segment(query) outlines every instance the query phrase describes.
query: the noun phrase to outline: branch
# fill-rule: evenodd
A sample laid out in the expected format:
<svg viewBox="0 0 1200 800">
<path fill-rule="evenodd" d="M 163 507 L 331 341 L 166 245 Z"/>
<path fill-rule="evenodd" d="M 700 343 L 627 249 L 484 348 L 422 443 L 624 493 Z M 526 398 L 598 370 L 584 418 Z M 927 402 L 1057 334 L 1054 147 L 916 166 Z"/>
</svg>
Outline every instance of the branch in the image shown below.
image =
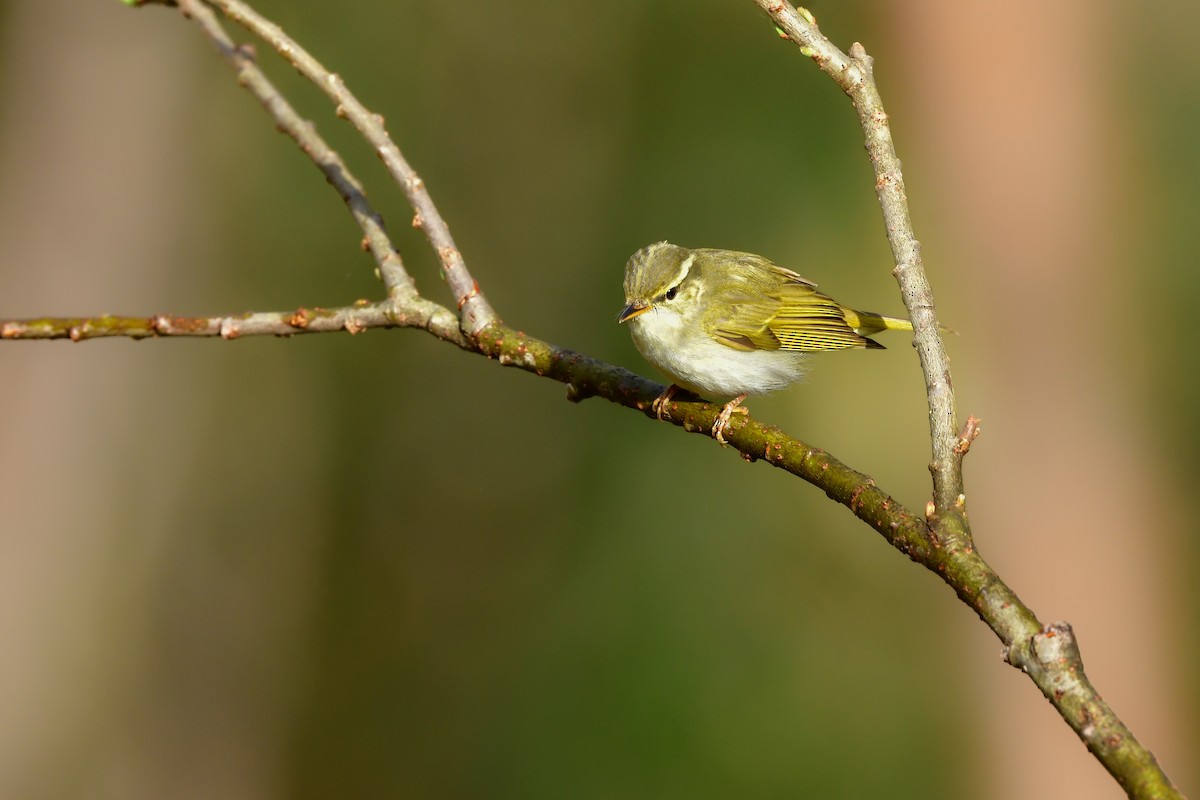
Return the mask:
<svg viewBox="0 0 1200 800">
<path fill-rule="evenodd" d="M 980 616 L 1005 644 L 1005 659 L 1028 675 L 1092 752 L 1131 797 L 1182 798 L 1151 753 L 1133 735 L 1087 679 L 1070 625 L 1060 622 L 1045 627 L 977 554 L 966 517 L 961 462 L 980 430 L 973 416 L 959 435 L 949 364 L 941 338 L 932 294 L 909 213 L 902 172 L 873 73 L 872 61 L 860 43 L 853 44 L 848 57 L 820 33 L 811 14 L 779 0 L 754 0 L 772 18 L 779 29 L 836 82 L 851 99 L 860 120 L 876 180 L 876 189 L 896 265 L 894 271 L 914 328 L 914 340 L 926 381 L 932 445 L 933 500 L 926 510 L 930 532 L 946 549 L 938 556 L 922 563 L 939 574 Z"/>
<path fill-rule="evenodd" d="M 485 327 L 498 321 L 497 316 L 468 270 L 462 256 L 423 181 L 403 156 L 385 129 L 382 116 L 370 112 L 346 87 L 340 76 L 330 72 L 300 45 L 288 36 L 275 24 L 262 17 L 240 0 L 209 0 L 230 19 L 239 23 L 268 43 L 335 103 L 337 114 L 348 119 L 372 146 L 406 196 L 415 211 L 413 225 L 423 231 L 440 260 L 446 277 L 462 315 L 462 328 L 469 336 L 476 336 Z M 198 0 L 186 0 L 188 6 L 199 5 Z"/>
<path fill-rule="evenodd" d="M 622 368 L 495 323 L 474 339 L 464 336 L 452 311 L 430 301 L 416 297 L 328 309 L 314 308 L 213 317 L 185 317 L 166 315 L 143 317 L 43 318 L 24 320 L 0 320 L 0 340 L 37 339 L 69 339 L 76 342 L 111 337 L 135 338 L 200 337 L 232 339 L 260 335 L 289 336 L 296 334 L 343 331 L 356 333 L 373 328 L 414 327 L 500 363 L 567 384 L 567 397 L 575 403 L 594 396 L 639 411 L 651 419 L 658 420 L 652 404 L 665 387 Z M 922 564 L 937 559 L 941 544 L 930 533 L 923 520 L 874 484 L 870 477 L 849 467 L 828 453 L 749 417 L 725 437 L 748 461 L 760 460 L 811 482 L 881 533 L 891 544 Z M 700 400 L 672 402 L 671 424 L 708 437 L 722 406 Z"/>
<path fill-rule="evenodd" d="M 253 47 L 238 47 L 224 30 L 209 7 L 197 0 L 179 0 L 178 4 L 184 15 L 194 19 L 235 73 L 239 84 L 250 92 L 274 120 L 278 129 L 293 139 L 300 148 L 317 166 L 340 195 L 364 233 L 363 245 L 377 261 L 381 278 L 392 297 L 405 296 L 415 292 L 415 286 L 384 229 L 382 218 L 371 206 L 361 185 L 338 155 L 316 131 L 315 127 L 300 116 L 255 64 Z"/>
<path fill-rule="evenodd" d="M 329 309 L 316 307 L 276 312 L 248 312 L 241 314 L 210 317 L 193 317 L 162 314 L 148 317 L 107 315 L 87 318 L 54 317 L 0 321 L 0 339 L 68 339 L 78 342 L 90 339 L 120 337 L 139 339 L 158 337 L 186 337 L 235 339 L 247 336 L 288 336 L 299 334 L 343 331 L 354 334 L 373 328 L 417 327 L 462 347 L 470 347 L 459 328 L 457 317 L 446 308 L 414 295 L 403 298 L 372 303 L 362 301 L 350 306 Z"/>
<path fill-rule="evenodd" d="M 746 419 L 725 437 L 747 460 L 761 460 L 815 485 L 881 534 L 891 545 L 940 576 L 1003 640 L 1006 661 L 1026 672 L 1107 767 L 1113 762 L 1121 768 L 1113 774 L 1134 797 L 1179 797 L 1155 761 L 1087 681 L 1070 628 L 1063 622 L 1043 628 L 1031 611 L 970 546 L 940 536 L 934 509 L 925 521 L 877 486 L 872 478 L 849 467 L 826 452 L 753 419 Z M 664 387 L 626 370 L 497 324 L 486 328 L 476 340 L 463 336 L 451 311 L 419 298 L 411 302 L 358 305 L 340 309 L 300 309 L 296 311 L 211 318 L 151 317 L 113 317 L 0 321 L 0 339 L 69 338 L 78 341 L 105 336 L 147 337 L 281 335 L 340 330 L 354 332 L 372 327 L 414 327 L 512 367 L 567 384 L 569 399 L 577 402 L 594 395 L 658 419 L 652 405 Z M 675 401 L 670 423 L 707 437 L 722 407 L 703 401 Z"/>
<path fill-rule="evenodd" d="M 859 43 L 853 44 L 848 57 L 817 29 L 814 19 L 780 0 L 755 0 L 772 18 L 777 26 L 826 72 L 852 100 L 864 132 L 865 144 L 875 175 L 875 187 L 883 213 L 886 232 L 896 265 L 893 272 L 900 286 L 904 302 L 914 326 L 914 341 L 926 381 L 932 446 L 931 470 L 934 481 L 934 501 L 940 514 L 952 514 L 963 491 L 961 471 L 952 453 L 958 431 L 949 361 L 942 344 L 932 291 L 924 270 L 920 244 L 916 238 L 908 208 L 903 175 L 879 92 L 874 80 L 872 60 Z"/>
</svg>

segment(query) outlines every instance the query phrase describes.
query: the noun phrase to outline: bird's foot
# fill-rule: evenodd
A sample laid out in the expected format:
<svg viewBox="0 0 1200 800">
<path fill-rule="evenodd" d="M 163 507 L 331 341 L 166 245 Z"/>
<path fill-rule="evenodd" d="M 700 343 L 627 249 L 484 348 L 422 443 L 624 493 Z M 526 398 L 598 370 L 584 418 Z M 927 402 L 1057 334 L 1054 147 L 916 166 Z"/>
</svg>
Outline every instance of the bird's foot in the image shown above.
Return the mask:
<svg viewBox="0 0 1200 800">
<path fill-rule="evenodd" d="M 748 415 L 748 409 L 740 405 L 746 398 L 748 394 L 741 394 L 725 405 L 717 418 L 712 430 L 712 436 L 723 446 L 728 445 L 723 434 L 728 427 L 731 415 L 734 413 Z"/>
<path fill-rule="evenodd" d="M 652 402 L 652 409 L 660 421 L 664 420 L 668 405 L 670 401 L 679 389 L 678 386 L 672 383 L 666 387 L 660 395 Z"/>
</svg>

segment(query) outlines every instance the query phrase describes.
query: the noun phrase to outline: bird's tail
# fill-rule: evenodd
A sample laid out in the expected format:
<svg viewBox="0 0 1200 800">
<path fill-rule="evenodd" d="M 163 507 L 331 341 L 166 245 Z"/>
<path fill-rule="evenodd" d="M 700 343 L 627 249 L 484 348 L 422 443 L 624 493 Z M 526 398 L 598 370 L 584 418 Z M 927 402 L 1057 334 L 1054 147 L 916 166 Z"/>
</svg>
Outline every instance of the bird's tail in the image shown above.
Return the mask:
<svg viewBox="0 0 1200 800">
<path fill-rule="evenodd" d="M 847 322 L 860 335 L 867 336 L 887 330 L 913 331 L 913 326 L 909 320 L 889 317 L 870 312 L 844 309 Z M 945 333 L 957 333 L 951 329 L 941 326 L 940 330 Z"/>
</svg>

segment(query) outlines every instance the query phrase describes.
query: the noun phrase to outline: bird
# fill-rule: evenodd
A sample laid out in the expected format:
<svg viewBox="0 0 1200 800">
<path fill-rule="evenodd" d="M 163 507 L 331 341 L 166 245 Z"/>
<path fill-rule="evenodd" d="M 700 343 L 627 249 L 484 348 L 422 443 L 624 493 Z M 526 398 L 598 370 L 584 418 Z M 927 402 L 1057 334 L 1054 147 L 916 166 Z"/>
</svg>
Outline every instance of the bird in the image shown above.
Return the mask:
<svg viewBox="0 0 1200 800">
<path fill-rule="evenodd" d="M 640 249 L 627 260 L 624 278 L 625 305 L 617 320 L 628 326 L 635 346 L 647 361 L 672 381 L 651 406 L 660 420 L 674 394 L 680 389 L 714 400 L 728 398 L 710 432 L 723 445 L 732 413 L 748 414 L 741 403 L 748 397 L 782 389 L 805 377 L 809 353 L 848 349 L 885 349 L 869 336 L 888 330 L 913 331 L 911 321 L 853 309 L 818 291 L 816 284 L 762 256 L 744 252 L 707 248 L 686 248 L 663 240 Z"/>
</svg>

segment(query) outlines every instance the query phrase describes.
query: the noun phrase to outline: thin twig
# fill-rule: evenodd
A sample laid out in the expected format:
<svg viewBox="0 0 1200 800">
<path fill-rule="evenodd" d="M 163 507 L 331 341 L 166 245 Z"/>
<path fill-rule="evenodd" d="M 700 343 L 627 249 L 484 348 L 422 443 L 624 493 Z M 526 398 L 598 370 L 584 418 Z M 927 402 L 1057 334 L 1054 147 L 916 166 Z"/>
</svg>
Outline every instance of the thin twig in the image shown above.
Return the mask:
<svg viewBox="0 0 1200 800">
<path fill-rule="evenodd" d="M 300 116 L 256 65 L 252 46 L 238 47 L 223 28 L 210 8 L 198 0 L 178 0 L 177 4 L 185 16 L 194 20 L 237 74 L 238 83 L 249 91 L 272 117 L 280 131 L 288 135 L 315 164 L 341 196 L 364 233 L 363 246 L 374 256 L 380 276 L 392 298 L 415 292 L 414 284 L 386 233 L 380 215 L 374 211 L 366 197 L 361 185 L 338 155 L 316 131 L 314 126 Z"/>
<path fill-rule="evenodd" d="M 372 303 L 361 301 L 353 305 L 333 308 L 303 307 L 291 311 L 257 312 L 209 317 L 197 317 L 163 314 L 146 317 L 106 315 L 97 317 L 50 317 L 27 319 L 0 320 L 0 340 L 67 339 L 78 342 L 90 339 L 120 337 L 139 339 L 159 337 L 202 337 L 232 339 L 263 335 L 282 336 L 343 331 L 353 334 L 374 328 L 418 327 L 428 331 L 437 337 L 470 349 L 470 342 L 461 334 L 455 314 L 442 306 L 414 295 Z"/>
<path fill-rule="evenodd" d="M 960 460 L 969 452 L 972 444 L 980 433 L 980 421 L 976 416 L 970 415 L 967 421 L 955 444 L 953 452 Z"/>
<path fill-rule="evenodd" d="M 497 316 L 467 268 L 463 258 L 423 181 L 404 157 L 385 129 L 382 117 L 369 111 L 346 87 L 340 76 L 329 71 L 274 23 L 266 19 L 239 0 L 208 0 L 229 18 L 241 24 L 268 43 L 335 103 L 338 115 L 347 118 L 370 144 L 404 192 L 415 212 L 414 225 L 422 230 L 441 261 L 444 273 L 462 317 L 462 328 L 469 336 L 476 336 L 485 327 L 498 321 Z"/>
<path fill-rule="evenodd" d="M 875 188 L 883 213 L 887 236 L 895 262 L 894 272 L 915 330 L 914 340 L 926 382 L 932 445 L 932 463 L 935 502 L 941 515 L 951 514 L 962 491 L 961 470 L 952 453 L 958 431 L 949 362 L 942 342 L 931 288 L 924 271 L 920 245 L 915 236 L 908 208 L 901 165 L 894 146 L 886 113 L 873 77 L 872 61 L 860 44 L 852 45 L 849 57 L 818 31 L 816 24 L 789 4 L 776 0 L 754 0 L 797 45 L 850 96 L 858 115 L 875 177 Z"/>
</svg>

